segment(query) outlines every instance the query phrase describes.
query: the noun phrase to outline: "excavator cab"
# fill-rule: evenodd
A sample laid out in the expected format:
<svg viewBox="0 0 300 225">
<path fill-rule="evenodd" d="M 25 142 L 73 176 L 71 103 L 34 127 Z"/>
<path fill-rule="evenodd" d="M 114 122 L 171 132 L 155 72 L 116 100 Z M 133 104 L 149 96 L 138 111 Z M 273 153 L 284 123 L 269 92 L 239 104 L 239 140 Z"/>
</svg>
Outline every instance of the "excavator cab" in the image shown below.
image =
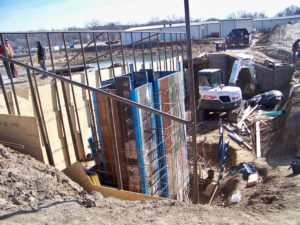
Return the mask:
<svg viewBox="0 0 300 225">
<path fill-rule="evenodd" d="M 201 69 L 197 74 L 197 80 L 199 89 L 198 112 L 197 111 L 198 117 L 199 122 L 203 120 L 208 116 L 208 112 L 219 111 L 227 111 L 233 109 L 237 107 L 241 104 L 242 97 L 241 93 L 241 89 L 239 87 L 231 86 L 224 86 L 223 81 L 222 71 L 219 69 Z"/>
<path fill-rule="evenodd" d="M 199 88 L 204 87 L 208 87 L 213 88 L 217 87 L 223 83 L 223 79 L 221 70 L 219 69 L 204 69 L 200 71 L 199 71 L 197 75 L 198 82 Z"/>
</svg>

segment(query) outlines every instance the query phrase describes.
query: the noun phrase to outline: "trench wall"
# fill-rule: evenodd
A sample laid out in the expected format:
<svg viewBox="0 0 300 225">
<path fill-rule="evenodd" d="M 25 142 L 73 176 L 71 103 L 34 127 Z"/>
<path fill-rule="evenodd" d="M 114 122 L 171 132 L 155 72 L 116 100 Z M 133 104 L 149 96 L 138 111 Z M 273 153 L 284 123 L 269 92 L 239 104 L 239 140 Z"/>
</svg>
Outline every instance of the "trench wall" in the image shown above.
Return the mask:
<svg viewBox="0 0 300 225">
<path fill-rule="evenodd" d="M 280 90 L 290 84 L 294 69 L 289 65 L 281 64 L 275 64 L 274 68 L 269 68 L 263 65 L 255 64 L 256 74 L 256 81 L 259 92 L 264 92 L 272 90 Z M 208 55 L 209 68 L 219 68 L 223 71 L 224 79 L 225 84 L 228 84 L 229 79 L 233 64 L 236 58 L 232 56 L 227 55 L 224 53 L 213 53 Z M 249 76 L 249 71 L 243 68 L 240 73 L 239 77 L 245 77 Z"/>
</svg>

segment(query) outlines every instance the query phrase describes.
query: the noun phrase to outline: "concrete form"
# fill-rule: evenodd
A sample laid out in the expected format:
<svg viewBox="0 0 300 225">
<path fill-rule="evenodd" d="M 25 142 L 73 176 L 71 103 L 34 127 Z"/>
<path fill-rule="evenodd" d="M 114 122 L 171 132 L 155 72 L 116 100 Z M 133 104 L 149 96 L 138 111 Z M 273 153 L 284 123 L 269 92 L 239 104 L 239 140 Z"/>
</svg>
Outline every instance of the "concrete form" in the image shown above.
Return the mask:
<svg viewBox="0 0 300 225">
<path fill-rule="evenodd" d="M 188 171 L 186 138 L 185 127 L 180 124 L 134 107 L 129 107 L 122 104 L 115 103 L 111 104 L 108 99 L 99 95 L 95 95 L 98 123 L 98 129 L 100 138 L 102 163 L 101 166 L 101 176 L 104 183 L 117 186 L 117 170 L 115 166 L 115 158 L 112 148 L 116 142 L 122 177 L 123 187 L 127 190 L 139 192 L 152 195 L 175 198 L 179 200 L 183 200 L 188 198 Z M 163 111 L 185 119 L 183 74 L 180 72 L 175 73 L 169 72 L 149 72 L 136 72 L 120 77 L 115 78 L 110 85 L 109 91 L 116 93 L 121 96 L 149 106 L 155 107 Z M 116 138 L 112 135 L 111 126 L 115 126 L 116 134 Z M 114 117 L 115 125 L 112 124 L 110 117 Z"/>
</svg>

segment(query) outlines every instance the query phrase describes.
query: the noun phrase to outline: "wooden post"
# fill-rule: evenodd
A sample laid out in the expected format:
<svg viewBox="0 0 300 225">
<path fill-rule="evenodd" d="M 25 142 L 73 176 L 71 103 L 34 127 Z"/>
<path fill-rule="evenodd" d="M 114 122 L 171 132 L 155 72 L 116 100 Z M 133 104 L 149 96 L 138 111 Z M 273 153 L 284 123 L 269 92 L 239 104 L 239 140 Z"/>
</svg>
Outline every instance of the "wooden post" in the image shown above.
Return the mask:
<svg viewBox="0 0 300 225">
<path fill-rule="evenodd" d="M 257 158 L 261 158 L 261 146 L 260 131 L 260 122 L 258 119 L 256 122 L 256 150 Z"/>
</svg>

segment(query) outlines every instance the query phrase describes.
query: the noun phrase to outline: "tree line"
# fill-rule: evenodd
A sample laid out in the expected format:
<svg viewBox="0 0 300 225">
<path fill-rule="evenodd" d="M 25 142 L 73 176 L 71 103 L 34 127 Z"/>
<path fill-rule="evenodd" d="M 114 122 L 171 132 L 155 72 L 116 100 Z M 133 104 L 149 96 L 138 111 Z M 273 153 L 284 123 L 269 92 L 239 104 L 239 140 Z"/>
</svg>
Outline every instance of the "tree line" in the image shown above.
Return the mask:
<svg viewBox="0 0 300 225">
<path fill-rule="evenodd" d="M 110 23 L 104 24 L 100 21 L 96 19 L 86 23 L 84 27 L 69 27 L 62 30 L 49 30 L 52 31 L 74 31 L 101 30 L 114 30 L 117 32 L 110 35 L 110 40 L 114 41 L 119 39 L 119 35 L 118 31 L 122 31 L 134 26 L 148 26 L 155 25 L 180 23 L 184 23 L 184 18 L 173 16 L 167 16 L 167 19 L 161 19 L 157 17 L 153 17 L 149 22 L 142 24 L 130 24 Z M 237 11 L 239 12 L 234 12 L 228 15 L 225 19 L 230 19 L 251 18 L 255 19 L 260 18 L 267 18 L 264 12 L 255 12 L 253 13 L 245 11 Z M 36 46 L 35 40 L 40 40 L 45 46 L 49 45 L 48 40 L 46 34 L 38 33 L 32 33 L 29 37 L 30 48 L 35 48 Z M 279 12 L 274 16 L 279 17 L 284 17 L 289 16 L 300 15 L 300 7 L 292 5 Z M 7 38 L 16 46 L 27 46 L 25 38 L 20 38 L 19 34 L 11 34 L 4 37 Z M 79 42 L 80 37 L 78 33 L 66 33 L 65 38 L 66 44 L 69 46 L 75 44 Z M 59 45 L 63 49 L 62 33 L 52 33 L 50 37 L 51 46 L 55 46 Z M 84 33 L 81 37 L 84 43 L 88 42 L 93 39 L 92 34 Z M 200 19 L 192 19 L 192 22 L 207 21 L 213 21 L 220 20 L 217 18 L 209 18 L 204 20 Z M 107 34 L 104 33 L 97 38 L 98 41 L 108 41 Z M 38 30 L 41 31 L 50 31 L 48 30 Z"/>
</svg>

